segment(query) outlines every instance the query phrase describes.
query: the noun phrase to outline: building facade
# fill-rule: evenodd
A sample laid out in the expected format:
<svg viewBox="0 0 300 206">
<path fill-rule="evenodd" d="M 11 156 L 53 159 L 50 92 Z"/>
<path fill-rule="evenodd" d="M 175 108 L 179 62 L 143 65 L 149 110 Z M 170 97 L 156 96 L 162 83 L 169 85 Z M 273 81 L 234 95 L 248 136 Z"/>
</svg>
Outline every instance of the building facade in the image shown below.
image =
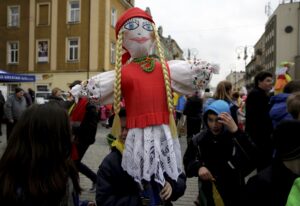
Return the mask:
<svg viewBox="0 0 300 206">
<path fill-rule="evenodd" d="M 231 71 L 229 75 L 226 76 L 226 80 L 231 82 L 233 87 L 234 92 L 235 91 L 239 91 L 245 84 L 245 72 L 243 71 L 238 72 L 236 71 Z"/>
<path fill-rule="evenodd" d="M 254 53 L 250 61 L 246 66 L 245 80 L 245 84 L 244 85 L 249 88 L 253 87 L 254 78 L 257 73 L 261 71 L 266 70 L 266 64 L 265 66 L 266 57 L 265 46 L 266 48 L 265 41 L 265 33 L 263 33 L 263 34 L 254 46 Z"/>
<path fill-rule="evenodd" d="M 284 61 L 294 62 L 295 63 L 294 67 L 290 68 L 289 73 L 293 79 L 300 79 L 300 1 L 289 1 L 287 2 L 283 1 L 276 9 L 273 13 L 269 18 L 266 24 L 264 33 L 255 46 L 255 52 L 256 50 L 254 61 L 249 62 L 246 68 L 246 81 L 248 85 L 253 81 L 254 77 L 258 72 L 262 71 L 266 71 L 271 72 L 275 77 L 276 68 Z"/>
<path fill-rule="evenodd" d="M 59 87 L 64 90 L 68 90 L 68 84 L 77 79 L 82 80 L 86 79 L 100 72 L 110 70 L 114 68 L 115 54 L 115 25 L 118 18 L 126 9 L 134 6 L 134 0 L 32 0 L 2 0 L 0 3 L 0 69 L 17 73 L 28 73 L 35 74 L 37 79 L 36 88 L 44 88 Z M 21 85 L 25 87 L 32 85 Z"/>
<path fill-rule="evenodd" d="M 169 34 L 168 37 L 164 37 L 163 34 L 163 28 L 164 27 L 160 26 L 158 28 L 158 34 L 160 38 L 161 43 L 164 49 L 165 55 L 166 60 L 171 60 L 180 59 L 180 60 L 184 59 L 183 56 L 183 52 L 182 50 L 174 39 L 173 40 Z M 150 12 L 150 9 L 149 10 Z"/>
</svg>

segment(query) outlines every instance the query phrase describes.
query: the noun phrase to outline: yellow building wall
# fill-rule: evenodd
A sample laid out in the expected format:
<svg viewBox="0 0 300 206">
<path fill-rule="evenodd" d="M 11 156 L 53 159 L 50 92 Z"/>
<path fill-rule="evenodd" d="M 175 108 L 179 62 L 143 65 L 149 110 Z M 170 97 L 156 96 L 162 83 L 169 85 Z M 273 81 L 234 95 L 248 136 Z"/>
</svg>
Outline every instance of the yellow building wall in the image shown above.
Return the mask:
<svg viewBox="0 0 300 206">
<path fill-rule="evenodd" d="M 100 71 L 105 71 L 114 69 L 114 64 L 110 64 L 110 50 L 111 42 L 117 43 L 116 42 L 115 33 L 115 29 L 111 24 L 111 9 L 114 8 L 117 10 L 117 20 L 127 8 L 125 8 L 123 4 L 118 0 L 106 0 L 101 2 L 100 11 L 99 16 L 100 14 L 99 21 L 100 26 L 99 29 L 99 65 Z"/>
<path fill-rule="evenodd" d="M 87 71 L 89 66 L 88 61 L 89 63 L 89 7 L 89 1 L 83 0 L 80 1 L 81 14 L 80 19 L 80 23 L 76 24 L 71 24 L 67 23 L 67 0 L 59 0 L 58 3 L 58 14 L 59 18 L 58 23 L 58 27 L 57 48 L 57 70 L 60 71 L 71 71 L 69 72 Z M 67 46 L 67 37 L 80 37 L 80 53 L 79 62 L 67 62 L 67 56 L 66 52 Z"/>
<path fill-rule="evenodd" d="M 117 9 L 117 18 L 126 10 L 128 6 L 124 5 L 121 0 L 100 0 L 96 3 L 92 2 L 99 7 L 97 11 L 93 9 L 93 13 L 97 13 L 98 17 L 98 28 L 94 29 L 90 29 L 90 22 L 94 20 L 93 15 L 90 15 L 91 5 L 91 0 L 80 0 L 80 22 L 77 24 L 71 24 L 67 23 L 67 0 L 0 0 L 0 68 L 7 69 L 12 72 L 27 73 L 34 73 L 37 78 L 36 83 L 17 83 L 25 89 L 34 85 L 46 84 L 50 88 L 58 87 L 66 91 L 68 90 L 68 85 L 75 80 L 84 80 L 103 71 L 114 69 L 114 65 L 110 64 L 110 50 L 111 42 L 115 42 L 115 29 L 111 25 L 111 8 Z M 67 62 L 66 52 L 67 46 L 67 37 L 80 37 L 80 62 Z M 6 61 L 6 40 L 16 40 L 20 42 L 19 55 L 19 64 L 7 66 Z M 21 11 L 20 23 L 21 27 L 15 29 L 7 28 L 7 4 L 12 5 L 20 5 Z M 48 40 L 48 62 L 44 63 L 37 62 L 37 40 Z M 37 22 L 39 18 L 38 13 L 38 3 L 49 3 L 49 25 L 38 25 Z M 97 49 L 90 47 L 90 31 L 98 30 L 97 35 L 92 35 L 93 38 L 97 38 Z M 89 51 L 96 51 L 97 59 L 96 64 L 94 58 L 89 55 Z M 52 51 L 51 44 L 55 43 L 52 38 L 53 37 L 57 40 L 56 49 Z M 32 34 L 31 41 L 29 41 L 29 25 L 31 22 Z M 50 14 L 57 14 L 57 26 L 54 19 Z M 89 64 L 92 58 L 93 66 L 92 71 L 88 71 L 91 69 Z M 33 17 L 30 16 L 30 5 L 32 5 Z M 29 54 L 33 57 L 29 65 Z M 52 62 L 53 56 L 56 55 L 56 60 Z M 57 34 L 57 39 L 53 33 L 53 32 Z M 30 47 L 29 42 L 33 42 Z M 52 68 L 54 64 L 56 67 Z"/>
<path fill-rule="evenodd" d="M 48 11 L 51 15 L 51 2 L 44 0 L 36 0 L 35 19 L 35 39 L 36 41 L 34 43 L 34 58 L 35 66 L 34 64 L 35 70 L 35 72 L 40 72 L 49 71 L 50 69 L 50 61 L 51 57 L 50 54 L 51 46 L 50 48 L 51 42 L 51 27 L 52 21 L 51 23 L 51 18 L 48 19 L 49 23 L 48 25 L 38 25 L 39 13 L 38 11 L 39 3 L 49 3 L 49 7 Z M 37 62 L 37 40 L 48 40 L 48 62 L 41 62 L 43 63 Z"/>
<path fill-rule="evenodd" d="M 5 69 L 11 72 L 28 72 L 28 47 L 29 31 L 28 33 L 29 21 L 28 15 L 29 9 L 29 0 L 25 0 L 21 1 L 17 0 L 1 0 L 0 3 L 0 68 Z M 16 5 L 20 6 L 20 26 L 16 28 L 11 28 L 7 27 L 7 7 L 10 6 Z M 7 65 L 7 41 L 19 41 L 19 63 L 15 64 Z"/>
</svg>

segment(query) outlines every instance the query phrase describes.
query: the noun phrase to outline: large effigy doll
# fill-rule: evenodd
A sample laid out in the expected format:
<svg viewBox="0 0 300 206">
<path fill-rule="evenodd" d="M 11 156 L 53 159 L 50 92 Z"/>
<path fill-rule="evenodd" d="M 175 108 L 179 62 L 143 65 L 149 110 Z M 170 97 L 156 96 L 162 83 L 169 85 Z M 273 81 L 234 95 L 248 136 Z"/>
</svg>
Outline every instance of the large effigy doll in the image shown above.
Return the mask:
<svg viewBox="0 0 300 206">
<path fill-rule="evenodd" d="M 180 145 L 177 137 L 175 121 L 173 115 L 174 111 L 172 97 L 172 91 L 182 94 L 191 94 L 198 90 L 205 88 L 210 81 L 213 73 L 218 73 L 218 66 L 209 63 L 205 61 L 199 61 L 191 62 L 180 60 L 165 61 L 160 39 L 151 15 L 140 9 L 135 7 L 127 10 L 118 20 L 115 28 L 117 41 L 116 46 L 116 57 L 115 70 L 101 73 L 91 78 L 83 83 L 72 88 L 71 92 L 75 98 L 86 95 L 92 98 L 98 98 L 102 104 L 108 104 L 113 102 L 115 117 L 112 129 L 112 133 L 115 137 L 119 136 L 121 131 L 120 122 L 118 115 L 120 108 L 121 97 L 125 99 L 127 129 L 129 129 L 125 144 L 125 148 L 123 152 L 122 165 L 123 169 L 130 175 L 142 186 L 143 181 L 155 181 L 164 187 L 165 181 L 165 175 L 176 181 L 182 170 Z"/>
</svg>

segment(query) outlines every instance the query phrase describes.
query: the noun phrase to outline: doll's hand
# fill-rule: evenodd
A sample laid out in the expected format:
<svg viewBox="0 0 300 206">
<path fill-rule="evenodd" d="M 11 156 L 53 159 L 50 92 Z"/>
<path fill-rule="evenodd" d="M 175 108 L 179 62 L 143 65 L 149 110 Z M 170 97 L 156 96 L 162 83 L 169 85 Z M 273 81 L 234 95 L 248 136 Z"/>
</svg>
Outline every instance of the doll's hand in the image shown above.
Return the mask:
<svg viewBox="0 0 300 206">
<path fill-rule="evenodd" d="M 200 178 L 201 179 L 207 181 L 215 181 L 215 180 L 213 176 L 211 173 L 206 167 L 202 166 L 203 167 L 200 167 L 198 171 L 198 175 Z"/>
<path fill-rule="evenodd" d="M 167 200 L 171 197 L 172 193 L 172 188 L 169 182 L 168 183 L 166 180 L 165 185 L 161 191 L 160 194 L 160 198 L 163 200 Z"/>
<path fill-rule="evenodd" d="M 227 128 L 229 132 L 234 133 L 238 130 L 238 128 L 231 115 L 225 112 L 222 113 L 218 116 L 219 120 L 217 121 L 225 125 Z"/>
<path fill-rule="evenodd" d="M 78 102 L 79 97 L 82 96 L 82 85 L 78 84 L 74 86 L 73 86 L 70 91 L 69 91 L 72 96 L 75 100 L 75 102 Z"/>
<path fill-rule="evenodd" d="M 89 97 L 97 99 L 98 97 L 99 99 L 101 95 L 100 94 L 100 87 L 96 80 L 92 78 L 89 80 L 88 81 L 86 85 L 86 89 Z"/>
</svg>

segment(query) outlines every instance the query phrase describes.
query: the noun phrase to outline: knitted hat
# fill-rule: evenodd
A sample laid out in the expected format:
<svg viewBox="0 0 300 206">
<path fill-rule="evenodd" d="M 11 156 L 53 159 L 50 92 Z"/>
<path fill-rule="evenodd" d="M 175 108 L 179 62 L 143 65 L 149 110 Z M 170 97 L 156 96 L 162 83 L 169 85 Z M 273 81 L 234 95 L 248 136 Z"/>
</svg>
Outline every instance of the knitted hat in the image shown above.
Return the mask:
<svg viewBox="0 0 300 206">
<path fill-rule="evenodd" d="M 21 89 L 23 88 L 18 87 L 15 88 L 15 93 L 18 93 L 25 90 Z"/>
<path fill-rule="evenodd" d="M 153 23 L 155 23 L 154 22 L 151 15 L 150 15 L 146 12 L 139 8 L 135 7 L 134 7 L 125 11 L 119 18 L 116 24 L 115 30 L 116 36 L 117 37 L 119 32 L 121 28 L 126 22 L 127 21 L 132 18 L 139 17 L 146 19 Z"/>
<path fill-rule="evenodd" d="M 275 129 L 273 133 L 274 142 L 278 157 L 283 160 L 293 160 L 299 158 L 300 158 L 300 135 L 299 137 L 300 131 L 300 121 L 296 120 L 286 120 L 282 122 L 275 128 Z"/>
<path fill-rule="evenodd" d="M 150 15 L 146 12 L 139 8 L 135 7 L 134 7 L 125 11 L 119 18 L 116 24 L 115 30 L 116 38 L 117 38 L 119 32 L 122 27 L 129 19 L 139 17 L 146 19 L 153 23 L 155 23 L 154 22 L 151 15 Z M 122 64 L 125 64 L 126 62 L 130 57 L 130 56 L 129 52 L 125 52 L 122 56 Z"/>
</svg>

